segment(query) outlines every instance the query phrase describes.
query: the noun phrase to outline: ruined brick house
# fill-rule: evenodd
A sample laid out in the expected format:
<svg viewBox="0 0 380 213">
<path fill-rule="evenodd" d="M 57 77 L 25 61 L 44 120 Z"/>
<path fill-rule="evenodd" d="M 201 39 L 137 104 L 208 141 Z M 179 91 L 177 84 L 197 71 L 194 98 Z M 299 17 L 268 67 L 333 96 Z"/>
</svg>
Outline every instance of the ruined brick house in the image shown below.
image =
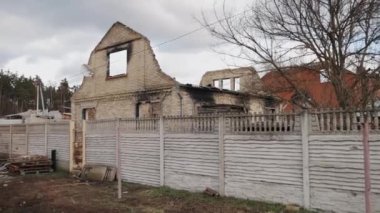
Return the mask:
<svg viewBox="0 0 380 213">
<path fill-rule="evenodd" d="M 72 95 L 72 119 L 76 124 L 76 129 L 79 130 L 83 120 L 118 118 L 116 117 L 143 118 L 170 115 L 195 115 L 205 113 L 223 111 L 263 112 L 266 101 L 270 97 L 262 94 L 233 91 L 237 88 L 244 88 L 237 82 L 230 80 L 235 89 L 220 89 L 207 83 L 211 74 L 207 74 L 203 77 L 201 86 L 194 86 L 187 84 L 181 84 L 161 70 L 148 39 L 139 33 L 119 22 L 115 22 L 93 50 L 86 66 L 91 75 L 84 77 L 81 87 Z M 80 137 L 76 137 L 76 146 L 80 147 Z M 121 55 L 118 60 L 114 60 L 115 55 Z M 241 83 L 245 82 L 243 74 L 238 76 L 242 76 Z M 241 70 L 239 72 L 245 73 L 247 71 Z"/>
<path fill-rule="evenodd" d="M 203 76 L 200 86 L 194 86 L 187 84 L 182 84 L 166 74 L 162 72 L 147 38 L 117 21 L 108 31 L 92 52 L 87 67 L 91 75 L 84 78 L 81 86 L 74 94 L 72 99 L 73 119 L 79 121 L 86 119 L 103 119 L 121 117 L 135 117 L 140 118 L 164 115 L 192 115 L 201 113 L 203 107 L 211 108 L 220 105 L 240 107 L 248 112 L 263 112 L 266 99 L 270 96 L 258 92 L 261 87 L 260 81 L 256 81 L 254 92 L 247 92 L 248 86 L 252 87 L 248 82 L 254 82 L 247 77 L 258 79 L 257 73 L 249 67 L 227 71 L 233 76 L 220 76 L 221 84 L 228 78 L 229 84 L 234 86 L 233 90 L 224 86 L 220 89 L 215 85 L 209 85 L 210 77 L 221 75 L 221 71 L 208 72 Z M 116 75 L 112 75 L 112 63 L 125 63 L 124 70 Z M 125 52 L 124 61 L 112 61 L 111 57 L 113 53 Z M 242 79 L 237 81 L 239 75 Z"/>
</svg>

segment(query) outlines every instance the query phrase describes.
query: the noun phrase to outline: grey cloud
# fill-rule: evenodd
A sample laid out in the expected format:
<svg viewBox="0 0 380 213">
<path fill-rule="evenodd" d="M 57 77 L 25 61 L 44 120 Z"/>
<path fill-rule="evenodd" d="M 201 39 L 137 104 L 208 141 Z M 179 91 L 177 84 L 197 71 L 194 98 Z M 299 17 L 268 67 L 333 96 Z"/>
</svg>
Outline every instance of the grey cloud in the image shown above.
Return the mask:
<svg viewBox="0 0 380 213">
<path fill-rule="evenodd" d="M 11 59 L 17 56 L 17 54 L 11 53 L 0 51 L 0 69 L 1 67 L 2 69 L 1 64 L 4 64 Z"/>
<path fill-rule="evenodd" d="M 22 1 L 5 1 L 0 10 L 2 14 L 11 13 L 13 17 L 18 18 L 18 22 L 12 26 L 13 32 L 1 36 L 2 40 L 8 40 L 7 45 L 10 43 L 21 44 L 35 40 L 46 40 L 56 35 L 60 36 L 72 31 L 81 31 L 99 35 L 100 37 L 108 28 L 112 23 L 118 20 L 130 26 L 145 35 L 156 43 L 160 43 L 199 26 L 193 18 L 191 13 L 187 16 L 180 16 L 179 12 L 186 10 L 191 8 L 189 3 L 184 7 L 179 4 L 168 4 L 166 0 L 163 7 L 158 1 L 139 1 L 135 0 L 127 1 L 118 1 L 114 0 L 106 1 L 97 0 L 91 1 L 78 0 L 56 1 L 43 0 L 37 1 L 26 0 Z M 188 47 L 197 47 L 204 48 L 206 43 L 193 40 L 189 40 L 184 44 Z M 86 43 L 87 38 L 77 37 L 78 44 Z M 62 39 L 61 42 L 69 44 L 76 41 Z M 168 48 L 167 51 L 176 51 L 180 49 L 180 45 L 176 48 Z M 27 22 L 28 27 L 21 26 Z"/>
<path fill-rule="evenodd" d="M 212 4 L 206 0 L 195 1 L 189 0 L 178 1 L 166 0 L 90 0 L 68 0 L 62 1 L 40 0 L 21 0 L 17 1 L 2 1 L 0 9 L 0 26 L 3 30 L 0 35 L 0 69 L 12 59 L 31 55 L 26 62 L 31 64 L 40 58 L 50 58 L 62 61 L 63 66 L 57 73 L 57 78 L 62 75 L 74 75 L 83 63 L 87 62 L 89 50 L 93 48 L 113 23 L 119 21 L 129 26 L 148 37 L 154 46 L 188 32 L 200 26 L 194 17 L 200 17 L 201 10 L 207 13 L 212 11 Z M 206 31 L 201 31 L 158 47 L 159 53 L 195 53 L 209 50 L 209 45 L 213 39 Z M 80 56 L 76 58 L 67 58 L 68 53 L 77 52 Z"/>
</svg>

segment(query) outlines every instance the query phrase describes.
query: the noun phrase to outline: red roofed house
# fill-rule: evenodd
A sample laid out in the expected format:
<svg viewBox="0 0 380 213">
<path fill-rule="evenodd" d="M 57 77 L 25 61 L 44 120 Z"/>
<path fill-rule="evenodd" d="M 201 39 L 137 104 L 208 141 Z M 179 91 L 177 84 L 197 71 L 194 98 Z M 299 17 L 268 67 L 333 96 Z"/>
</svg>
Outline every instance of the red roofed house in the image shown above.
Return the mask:
<svg viewBox="0 0 380 213">
<path fill-rule="evenodd" d="M 262 77 L 263 84 L 265 89 L 281 99 L 283 99 L 278 110 L 285 112 L 297 111 L 303 108 L 337 108 L 339 105 L 332 83 L 325 77 L 314 67 L 289 67 L 284 70 L 283 73 L 276 71 L 270 71 Z M 343 79 L 348 86 L 353 87 L 356 81 L 357 75 L 352 72 L 348 71 L 344 74 Z M 307 97 L 309 101 L 304 101 L 295 88 Z M 354 96 L 352 102 L 360 100 L 359 90 L 356 91 L 358 95 Z M 380 83 L 376 81 L 376 85 Z M 351 103 L 354 105 L 358 103 Z"/>
</svg>

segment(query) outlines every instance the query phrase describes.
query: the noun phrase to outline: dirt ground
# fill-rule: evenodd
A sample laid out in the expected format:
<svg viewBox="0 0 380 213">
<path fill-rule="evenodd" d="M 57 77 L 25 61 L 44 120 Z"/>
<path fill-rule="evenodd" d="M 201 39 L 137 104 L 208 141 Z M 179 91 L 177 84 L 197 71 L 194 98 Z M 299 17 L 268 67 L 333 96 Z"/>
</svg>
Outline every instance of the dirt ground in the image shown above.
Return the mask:
<svg viewBox="0 0 380 213">
<path fill-rule="evenodd" d="M 231 198 L 211 197 L 201 193 L 192 193 L 184 191 L 170 189 L 166 187 L 155 188 L 136 184 L 123 183 L 123 199 L 117 200 L 117 187 L 116 182 L 99 183 L 93 182 L 84 182 L 71 177 L 66 174 L 60 173 L 55 174 L 18 176 L 10 177 L 0 177 L 0 212 L 82 212 L 186 212 L 252 212 L 256 213 L 283 212 L 285 206 L 277 204 L 270 204 Z M 303 210 L 299 212 L 307 212 Z"/>
</svg>

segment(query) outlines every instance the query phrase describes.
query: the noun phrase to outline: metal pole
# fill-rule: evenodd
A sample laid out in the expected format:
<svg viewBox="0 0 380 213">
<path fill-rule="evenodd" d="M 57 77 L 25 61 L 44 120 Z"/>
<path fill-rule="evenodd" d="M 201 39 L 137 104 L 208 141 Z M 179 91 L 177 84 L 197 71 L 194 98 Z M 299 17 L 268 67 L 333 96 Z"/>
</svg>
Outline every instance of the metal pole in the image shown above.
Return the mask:
<svg viewBox="0 0 380 213">
<path fill-rule="evenodd" d="M 39 85 L 40 89 L 38 90 L 40 90 L 41 98 L 42 112 L 43 114 L 45 110 L 45 104 L 44 106 L 45 102 L 44 104 L 43 90 L 42 85 Z"/>
<path fill-rule="evenodd" d="M 366 213 L 371 213 L 371 186 L 370 167 L 370 162 L 369 143 L 369 126 L 368 119 L 366 118 L 363 125 L 363 144 L 364 164 L 365 184 L 365 203 Z"/>
</svg>

